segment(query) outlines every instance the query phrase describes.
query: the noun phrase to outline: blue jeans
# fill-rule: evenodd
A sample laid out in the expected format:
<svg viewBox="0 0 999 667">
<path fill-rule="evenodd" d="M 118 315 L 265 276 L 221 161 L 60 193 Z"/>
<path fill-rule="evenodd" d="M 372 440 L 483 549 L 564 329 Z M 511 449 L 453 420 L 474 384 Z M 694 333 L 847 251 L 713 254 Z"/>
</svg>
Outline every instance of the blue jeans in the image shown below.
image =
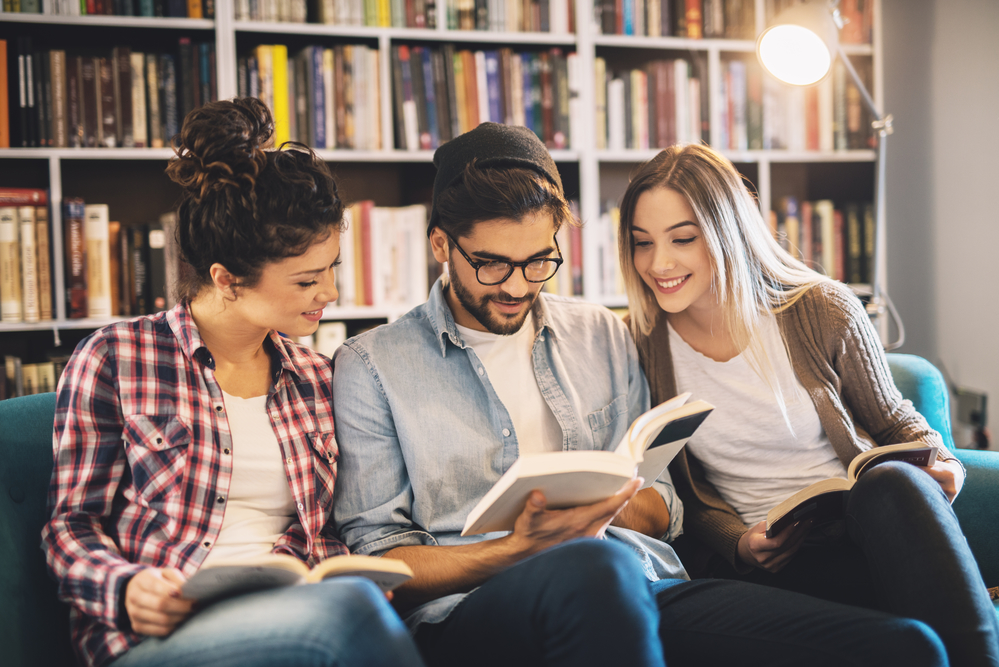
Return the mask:
<svg viewBox="0 0 999 667">
<path fill-rule="evenodd" d="M 419 666 L 423 664 L 407 630 L 378 588 L 366 578 L 341 577 L 310 585 L 286 587 L 239 596 L 216 603 L 198 612 L 166 638 L 150 637 L 110 664 L 114 667 L 259 667 L 392 667 Z"/>
<path fill-rule="evenodd" d="M 631 667 L 700 665 L 821 666 L 922 667 L 947 665 L 942 643 L 926 625 L 880 612 L 849 607 L 790 592 L 733 581 L 700 581 L 664 580 L 650 585 L 634 555 L 625 547 L 609 541 L 577 540 L 551 549 L 507 569 L 468 595 L 442 623 L 419 625 L 415 637 L 431 667 L 474 664 L 478 667 L 535 665 L 575 667 L 621 665 Z"/>
<path fill-rule="evenodd" d="M 846 524 L 848 537 L 836 542 L 806 544 L 784 569 L 774 574 L 757 569 L 745 575 L 736 574 L 729 565 L 716 562 L 709 576 L 732 578 L 804 593 L 839 602 L 878 609 L 923 621 L 937 632 L 945 645 L 951 664 L 956 667 L 975 666 L 999 667 L 999 623 L 975 561 L 952 508 L 936 482 L 911 464 L 893 462 L 879 465 L 860 478 L 849 495 Z"/>
</svg>

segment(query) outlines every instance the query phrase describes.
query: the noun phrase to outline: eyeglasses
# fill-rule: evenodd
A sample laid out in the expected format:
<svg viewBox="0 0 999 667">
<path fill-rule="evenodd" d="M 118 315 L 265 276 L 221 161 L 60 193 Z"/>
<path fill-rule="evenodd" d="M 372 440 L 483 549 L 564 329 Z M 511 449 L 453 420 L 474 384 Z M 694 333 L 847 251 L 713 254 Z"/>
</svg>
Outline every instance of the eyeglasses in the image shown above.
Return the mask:
<svg viewBox="0 0 999 667">
<path fill-rule="evenodd" d="M 526 280 L 532 283 L 543 283 L 553 277 L 563 262 L 560 249 L 556 240 L 554 240 L 559 257 L 534 259 L 522 262 L 502 261 L 475 261 L 463 250 L 451 234 L 445 231 L 445 233 L 467 262 L 475 269 L 478 282 L 486 287 L 500 284 L 509 279 L 515 268 L 521 268 Z"/>
</svg>

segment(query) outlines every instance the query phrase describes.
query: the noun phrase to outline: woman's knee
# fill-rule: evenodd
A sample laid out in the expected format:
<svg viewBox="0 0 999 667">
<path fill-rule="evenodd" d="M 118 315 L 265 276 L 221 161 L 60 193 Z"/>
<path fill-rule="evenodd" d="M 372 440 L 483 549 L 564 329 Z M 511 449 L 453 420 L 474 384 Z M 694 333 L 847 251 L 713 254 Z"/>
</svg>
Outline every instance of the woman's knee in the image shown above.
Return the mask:
<svg viewBox="0 0 999 667">
<path fill-rule="evenodd" d="M 863 474 L 851 490 L 849 502 L 851 506 L 878 506 L 891 513 L 898 511 L 911 511 L 915 504 L 930 504 L 938 494 L 941 500 L 946 501 L 938 484 L 920 468 L 904 462 L 893 461 L 878 465 Z"/>
<path fill-rule="evenodd" d="M 903 667 L 946 667 L 949 663 L 945 647 L 942 641 L 933 629 L 923 622 L 907 618 L 899 618 L 895 629 L 886 640 L 886 654 L 892 656 L 891 664 Z"/>
</svg>

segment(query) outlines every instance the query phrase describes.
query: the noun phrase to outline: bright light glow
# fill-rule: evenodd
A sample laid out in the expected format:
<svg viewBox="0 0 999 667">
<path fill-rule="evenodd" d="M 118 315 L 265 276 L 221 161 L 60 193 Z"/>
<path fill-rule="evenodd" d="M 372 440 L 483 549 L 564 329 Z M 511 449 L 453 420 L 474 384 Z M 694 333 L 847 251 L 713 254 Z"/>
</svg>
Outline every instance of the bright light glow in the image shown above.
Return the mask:
<svg viewBox="0 0 999 667">
<path fill-rule="evenodd" d="M 808 85 L 818 82 L 828 73 L 832 62 L 832 55 L 821 38 L 812 31 L 800 26 L 786 24 L 773 27 L 762 36 L 759 45 L 760 60 L 770 73 L 784 82 L 795 85 Z"/>
</svg>

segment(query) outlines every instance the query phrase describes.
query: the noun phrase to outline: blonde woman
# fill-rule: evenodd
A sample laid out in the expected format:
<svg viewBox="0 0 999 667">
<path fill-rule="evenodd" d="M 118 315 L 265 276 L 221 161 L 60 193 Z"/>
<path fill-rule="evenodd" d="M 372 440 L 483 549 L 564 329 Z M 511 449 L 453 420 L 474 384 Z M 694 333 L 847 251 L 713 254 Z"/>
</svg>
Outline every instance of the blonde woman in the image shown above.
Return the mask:
<svg viewBox="0 0 999 667">
<path fill-rule="evenodd" d="M 821 526 L 799 523 L 767 539 L 764 519 L 769 508 L 816 480 L 844 475 L 851 458 L 872 447 L 917 440 L 943 447 L 942 439 L 894 386 L 881 345 L 861 303 L 846 288 L 796 261 L 776 243 L 735 167 L 708 147 L 691 145 L 667 149 L 637 170 L 622 200 L 619 251 L 630 303 L 630 322 L 655 405 L 687 390 L 718 407 L 670 468 L 685 509 L 684 535 L 676 546 L 692 574 L 751 581 L 921 619 L 939 632 L 953 665 L 999 665 L 999 627 L 975 563 L 950 505 L 964 482 L 963 467 L 947 454 L 926 469 L 902 463 L 883 464 L 861 478 L 851 493 L 845 522 Z"/>
</svg>

